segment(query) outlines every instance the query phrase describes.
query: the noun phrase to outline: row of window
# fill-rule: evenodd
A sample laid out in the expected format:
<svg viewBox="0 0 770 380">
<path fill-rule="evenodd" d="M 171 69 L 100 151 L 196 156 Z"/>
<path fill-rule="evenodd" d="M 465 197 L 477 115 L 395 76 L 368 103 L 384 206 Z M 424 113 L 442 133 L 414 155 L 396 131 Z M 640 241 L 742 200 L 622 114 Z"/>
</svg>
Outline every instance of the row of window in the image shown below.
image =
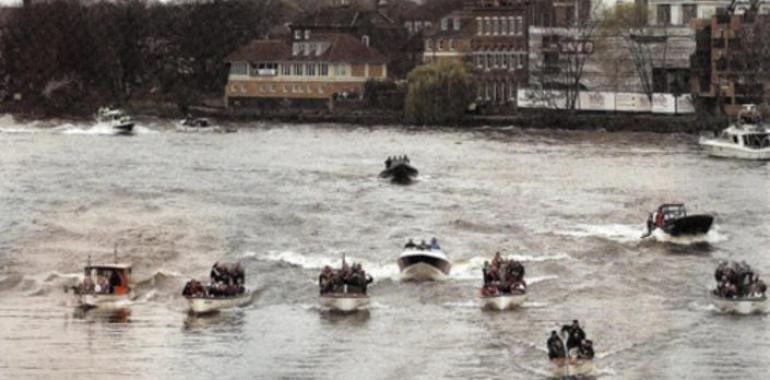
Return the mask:
<svg viewBox="0 0 770 380">
<path fill-rule="evenodd" d="M 453 39 L 443 40 L 445 39 L 440 39 L 436 40 L 434 46 L 434 41 L 430 39 L 425 39 L 425 50 L 430 51 L 434 50 L 441 51 L 447 50 L 454 51 L 455 49 L 455 43 Z"/>
<path fill-rule="evenodd" d="M 295 84 L 289 85 L 281 84 L 283 85 L 271 84 L 260 84 L 257 88 L 260 93 L 265 94 L 263 93 L 302 94 L 312 95 L 317 93 L 323 95 L 326 89 L 325 85 Z M 242 84 L 231 84 L 231 93 L 235 94 L 239 92 L 242 94 L 248 93 L 246 86 Z"/>
<path fill-rule="evenodd" d="M 253 64 L 250 69 L 248 64 L 240 62 L 231 63 L 230 72 L 231 75 L 271 76 L 279 75 L 286 76 L 306 76 L 313 77 L 318 76 L 325 77 L 329 75 L 330 69 L 334 76 L 342 77 L 350 75 L 350 67 L 346 64 L 334 64 L 330 65 L 325 63 L 265 63 Z"/>
<path fill-rule="evenodd" d="M 450 25 L 451 23 L 451 28 L 455 31 L 459 31 L 461 28 L 461 22 L 460 17 L 455 16 L 453 17 L 446 17 L 441 19 L 441 29 L 442 31 L 446 31 L 450 30 Z"/>
<path fill-rule="evenodd" d="M 522 16 L 516 16 L 500 17 L 495 16 L 495 17 L 476 17 L 477 25 L 477 35 L 523 35 L 525 28 Z"/>
<path fill-rule="evenodd" d="M 517 51 L 515 52 L 499 52 L 477 53 L 473 55 L 473 63 L 476 68 L 481 70 L 504 69 L 513 70 L 525 68 L 527 57 L 527 53 L 523 51 Z"/>
<path fill-rule="evenodd" d="M 507 81 L 482 81 L 477 88 L 477 100 L 485 101 L 497 104 L 503 104 L 513 102 L 515 102 L 517 97 L 517 85 L 515 82 Z"/>
<path fill-rule="evenodd" d="M 432 27 L 432 23 L 429 21 L 408 21 L 404 23 L 406 28 L 410 34 L 414 33 L 418 33 L 423 30 L 430 30 Z"/>
</svg>

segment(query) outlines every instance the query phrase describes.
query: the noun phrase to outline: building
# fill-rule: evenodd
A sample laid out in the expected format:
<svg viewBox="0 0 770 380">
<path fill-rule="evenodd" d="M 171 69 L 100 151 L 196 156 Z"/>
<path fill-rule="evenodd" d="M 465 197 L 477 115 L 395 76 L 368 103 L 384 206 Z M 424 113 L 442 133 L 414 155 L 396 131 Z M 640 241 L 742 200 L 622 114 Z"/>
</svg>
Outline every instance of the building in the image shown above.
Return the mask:
<svg viewBox="0 0 770 380">
<path fill-rule="evenodd" d="M 742 14 L 751 7 L 752 0 L 644 0 L 637 0 L 637 2 L 646 6 L 649 11 L 649 25 L 666 26 L 689 26 L 695 19 L 708 19 L 717 14 L 717 10 L 732 7 L 735 14 Z M 758 1 L 762 14 L 770 9 L 770 2 L 761 0 Z"/>
<path fill-rule="evenodd" d="M 412 69 L 415 63 L 408 58 L 413 54 L 414 47 L 409 45 L 409 35 L 403 25 L 388 14 L 388 10 L 392 9 L 388 2 L 380 0 L 360 1 L 352 3 L 348 0 L 333 0 L 330 6 L 323 7 L 300 18 L 290 25 L 292 37 L 295 41 L 300 41 L 307 35 L 315 33 L 340 33 L 352 35 L 361 41 L 364 45 L 369 46 L 384 54 L 388 61 L 391 75 L 395 77 L 403 77 Z"/>
<path fill-rule="evenodd" d="M 225 103 L 228 107 L 256 105 L 280 101 L 298 105 L 325 105 L 328 100 L 337 97 L 352 97 L 363 94 L 364 83 L 368 80 L 383 80 L 388 77 L 387 59 L 376 50 L 368 46 L 352 35 L 340 33 L 303 33 L 302 38 L 288 43 L 281 40 L 256 40 L 229 55 L 226 60 L 231 66 L 225 90 Z"/>
<path fill-rule="evenodd" d="M 482 103 L 497 106 L 515 103 L 517 89 L 527 82 L 527 2 L 523 0 L 473 0 L 465 2 L 462 8 L 451 12 L 439 18 L 438 25 L 423 30 L 424 51 L 423 56 L 423 64 L 443 60 L 453 60 L 469 65 L 478 81 L 478 100 Z"/>
<path fill-rule="evenodd" d="M 749 13 L 737 14 L 721 13 L 704 20 L 698 20 L 697 50 L 692 56 L 692 93 L 698 95 L 704 109 L 716 113 L 723 112 L 732 116 L 737 115 L 743 104 L 757 104 L 770 100 L 770 41 L 767 40 L 770 35 L 770 16 L 765 8 L 758 8 L 763 14 Z"/>
</svg>

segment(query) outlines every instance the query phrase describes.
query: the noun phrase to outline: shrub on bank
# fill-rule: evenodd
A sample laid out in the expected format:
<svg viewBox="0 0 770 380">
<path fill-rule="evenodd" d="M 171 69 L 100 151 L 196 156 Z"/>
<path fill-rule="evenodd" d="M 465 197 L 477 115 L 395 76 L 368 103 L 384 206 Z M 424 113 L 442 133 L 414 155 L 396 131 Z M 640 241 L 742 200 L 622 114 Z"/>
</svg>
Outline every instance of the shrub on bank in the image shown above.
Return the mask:
<svg viewBox="0 0 770 380">
<path fill-rule="evenodd" d="M 431 124 L 456 123 L 462 120 L 469 105 L 475 98 L 476 88 L 472 75 L 465 65 L 455 62 L 439 62 L 418 67 L 411 71 L 407 76 L 408 90 L 405 105 L 405 114 L 408 121 L 420 124 Z"/>
</svg>

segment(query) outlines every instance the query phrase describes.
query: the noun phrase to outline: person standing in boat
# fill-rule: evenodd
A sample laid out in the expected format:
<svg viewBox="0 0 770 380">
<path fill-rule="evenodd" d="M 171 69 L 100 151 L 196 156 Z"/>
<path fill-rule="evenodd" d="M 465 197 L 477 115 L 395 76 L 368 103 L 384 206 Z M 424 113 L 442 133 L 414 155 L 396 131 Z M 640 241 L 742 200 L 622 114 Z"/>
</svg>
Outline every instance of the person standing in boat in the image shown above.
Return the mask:
<svg viewBox="0 0 770 380">
<path fill-rule="evenodd" d="M 404 247 L 406 249 L 410 249 L 415 248 L 418 246 L 413 242 L 414 241 L 410 238 Z"/>
<path fill-rule="evenodd" d="M 566 345 L 568 354 L 573 348 L 579 347 L 581 343 L 586 337 L 585 333 L 579 324 L 579 320 L 573 320 L 572 325 L 564 325 L 561 330 L 562 334 L 566 332 L 568 336 Z"/>
<path fill-rule="evenodd" d="M 433 250 L 440 250 L 440 247 L 436 238 L 434 236 L 431 240 L 430 249 Z"/>
<path fill-rule="evenodd" d="M 551 335 L 547 341 L 547 345 L 548 353 L 549 360 L 560 359 L 565 358 L 566 356 L 564 345 L 564 343 L 555 330 L 551 332 Z"/>
<path fill-rule="evenodd" d="M 577 358 L 581 360 L 592 360 L 594 357 L 594 353 L 592 341 L 585 338 L 581 343 L 578 348 L 577 354 Z"/>
</svg>

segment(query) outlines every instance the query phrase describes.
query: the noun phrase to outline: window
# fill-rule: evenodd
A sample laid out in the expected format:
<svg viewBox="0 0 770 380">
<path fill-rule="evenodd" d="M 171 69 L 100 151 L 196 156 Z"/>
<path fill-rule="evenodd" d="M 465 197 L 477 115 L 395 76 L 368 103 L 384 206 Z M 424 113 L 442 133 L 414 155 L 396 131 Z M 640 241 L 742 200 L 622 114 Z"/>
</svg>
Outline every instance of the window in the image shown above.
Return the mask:
<svg viewBox="0 0 770 380">
<path fill-rule="evenodd" d="M 500 25 L 499 21 L 501 21 L 496 17 L 495 16 L 492 20 L 493 31 L 491 32 L 495 35 L 498 35 L 500 32 Z"/>
<path fill-rule="evenodd" d="M 410 22 L 405 22 L 404 25 L 410 35 L 411 34 L 413 33 L 412 23 Z"/>
<path fill-rule="evenodd" d="M 247 75 L 248 73 L 248 64 L 243 62 L 235 62 L 231 64 L 230 70 L 230 74 L 233 75 Z"/>
<path fill-rule="evenodd" d="M 306 75 L 309 76 L 316 76 L 316 64 L 310 63 L 311 64 L 306 64 Z"/>
<path fill-rule="evenodd" d="M 454 43 L 453 39 L 449 39 L 448 42 L 448 46 L 449 50 L 453 51 L 455 50 Z"/>
<path fill-rule="evenodd" d="M 310 30 L 305 30 L 304 32 L 304 36 L 305 40 L 309 40 L 310 38 Z"/>
<path fill-rule="evenodd" d="M 320 64 L 319 69 L 319 75 L 324 77 L 328 76 L 328 64 L 327 64 L 323 63 L 325 64 Z"/>
<path fill-rule="evenodd" d="M 495 54 L 495 67 L 502 67 L 502 55 L 498 53 L 499 54 Z"/>
<path fill-rule="evenodd" d="M 453 20 L 453 28 L 455 31 L 459 31 L 461 28 L 461 22 L 459 17 L 454 17 Z"/>
<path fill-rule="evenodd" d="M 415 32 L 418 32 L 422 30 L 423 28 L 423 22 L 419 21 L 417 21 L 415 22 L 415 26 L 414 28 Z"/>
<path fill-rule="evenodd" d="M 683 24 L 687 24 L 692 20 L 696 18 L 697 18 L 697 5 L 695 4 L 686 4 L 682 5 L 682 18 Z"/>
<path fill-rule="evenodd" d="M 425 49 L 426 51 L 433 50 L 433 41 L 430 39 L 426 39 L 425 42 Z"/>
<path fill-rule="evenodd" d="M 444 45 L 444 41 L 443 39 L 439 39 L 438 42 L 437 50 L 441 51 L 444 50 L 445 46 Z"/>
<path fill-rule="evenodd" d="M 303 71 L 304 67 L 304 65 L 298 63 L 293 65 L 293 75 L 296 76 L 302 76 L 304 75 Z"/>
<path fill-rule="evenodd" d="M 424 24 L 424 26 L 426 30 L 430 30 L 432 27 L 432 23 L 429 21 L 425 21 Z"/>
<path fill-rule="evenodd" d="M 485 69 L 489 70 L 493 65 L 493 60 L 492 62 L 493 56 L 490 54 L 486 54 L 486 56 Z"/>
<path fill-rule="evenodd" d="M 347 65 L 345 64 L 338 64 L 334 66 L 334 72 L 335 76 L 348 76 L 348 72 Z"/>
<path fill-rule="evenodd" d="M 477 30 L 476 34 L 479 35 L 483 34 L 484 29 L 484 25 L 483 21 L 481 17 L 477 17 L 476 19 L 477 23 Z"/>
<path fill-rule="evenodd" d="M 441 30 L 443 31 L 447 31 L 449 28 L 449 18 L 447 17 L 445 17 L 441 19 Z"/>
<path fill-rule="evenodd" d="M 671 4 L 662 4 L 657 6 L 657 25 L 671 25 Z"/>
<path fill-rule="evenodd" d="M 509 67 L 510 55 L 508 54 L 503 54 L 501 55 L 502 59 L 502 64 L 500 65 L 504 68 L 508 68 Z"/>
<path fill-rule="evenodd" d="M 518 15 L 515 19 L 515 34 L 518 35 L 522 35 L 524 31 L 523 21 L 523 17 L 519 16 Z"/>
<path fill-rule="evenodd" d="M 294 39 L 296 40 L 300 40 L 302 37 L 302 31 L 300 30 L 295 30 L 294 33 Z"/>
<path fill-rule="evenodd" d="M 492 33 L 492 22 L 490 18 L 488 17 L 486 17 L 484 21 L 485 26 L 484 29 L 484 34 L 487 35 L 488 35 Z"/>
<path fill-rule="evenodd" d="M 363 44 L 368 47 L 370 46 L 370 37 L 368 35 L 364 35 L 363 37 L 362 35 L 362 44 Z"/>
<path fill-rule="evenodd" d="M 281 64 L 281 74 L 285 76 L 290 76 L 291 74 L 291 68 L 290 64 L 286 63 L 282 63 L 284 64 Z"/>
</svg>

